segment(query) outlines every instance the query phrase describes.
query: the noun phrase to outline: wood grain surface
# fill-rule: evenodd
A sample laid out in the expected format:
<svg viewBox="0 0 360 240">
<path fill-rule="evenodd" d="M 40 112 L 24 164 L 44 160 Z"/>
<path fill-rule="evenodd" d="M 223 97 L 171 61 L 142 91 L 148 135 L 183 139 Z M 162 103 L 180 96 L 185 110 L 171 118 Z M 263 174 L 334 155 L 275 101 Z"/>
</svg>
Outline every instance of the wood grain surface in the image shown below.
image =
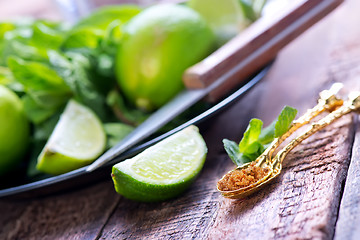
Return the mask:
<svg viewBox="0 0 360 240">
<path fill-rule="evenodd" d="M 234 166 L 223 150 L 221 139 L 226 138 L 238 141 L 251 118 L 256 117 L 269 124 L 286 104 L 298 109 L 300 115 L 316 104 L 317 96 L 320 91 L 327 88 L 334 82 L 339 81 L 345 83 L 345 91 L 360 90 L 360 39 L 359 16 L 360 0 L 347 0 L 331 14 L 306 32 L 281 51 L 267 77 L 244 98 L 223 113 L 200 127 L 209 149 L 209 153 L 203 170 L 191 188 L 178 198 L 160 203 L 137 203 L 126 199 L 116 194 L 110 178 L 104 181 L 81 188 L 41 197 L 14 201 L 0 200 L 0 239 L 251 239 L 360 239 L 360 179 L 360 133 L 359 114 L 352 114 L 343 118 L 314 135 L 295 148 L 284 161 L 283 173 L 264 189 L 242 200 L 231 200 L 223 198 L 216 190 L 216 183 L 219 178 Z"/>
</svg>

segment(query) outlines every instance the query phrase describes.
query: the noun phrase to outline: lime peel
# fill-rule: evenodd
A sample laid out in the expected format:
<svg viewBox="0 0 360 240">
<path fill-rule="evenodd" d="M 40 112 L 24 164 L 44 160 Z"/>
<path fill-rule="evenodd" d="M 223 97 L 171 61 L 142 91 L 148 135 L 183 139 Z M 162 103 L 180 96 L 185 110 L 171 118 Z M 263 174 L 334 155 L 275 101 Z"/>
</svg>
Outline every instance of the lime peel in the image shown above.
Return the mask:
<svg viewBox="0 0 360 240">
<path fill-rule="evenodd" d="M 12 91 L 6 87 L 0 84 L 0 155 L 0 175 L 6 174 L 13 170 L 18 166 L 25 154 L 28 147 L 29 142 L 30 130 L 29 123 L 25 115 L 23 105 L 19 97 Z"/>
</svg>

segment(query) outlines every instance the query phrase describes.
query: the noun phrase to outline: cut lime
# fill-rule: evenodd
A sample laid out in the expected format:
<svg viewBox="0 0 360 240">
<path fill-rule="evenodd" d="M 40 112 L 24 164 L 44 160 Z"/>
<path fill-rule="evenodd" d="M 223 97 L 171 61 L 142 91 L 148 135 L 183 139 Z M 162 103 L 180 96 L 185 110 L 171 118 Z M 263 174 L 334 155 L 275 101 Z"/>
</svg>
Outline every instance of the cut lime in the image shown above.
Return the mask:
<svg viewBox="0 0 360 240">
<path fill-rule="evenodd" d="M 96 115 L 88 108 L 80 104 L 73 100 L 70 100 L 65 109 L 58 122 L 49 139 L 38 158 L 37 169 L 43 172 L 56 175 L 64 173 L 87 165 L 93 161 L 104 151 L 106 143 L 106 136 L 102 124 Z"/>
<path fill-rule="evenodd" d="M 190 126 L 158 143 L 132 158 L 119 163 L 113 166 L 112 175 L 116 191 L 125 197 L 132 200 L 145 202 L 160 201 L 175 197 L 184 191 L 194 180 L 203 167 L 207 152 L 207 148 L 205 143 L 196 126 Z"/>
</svg>

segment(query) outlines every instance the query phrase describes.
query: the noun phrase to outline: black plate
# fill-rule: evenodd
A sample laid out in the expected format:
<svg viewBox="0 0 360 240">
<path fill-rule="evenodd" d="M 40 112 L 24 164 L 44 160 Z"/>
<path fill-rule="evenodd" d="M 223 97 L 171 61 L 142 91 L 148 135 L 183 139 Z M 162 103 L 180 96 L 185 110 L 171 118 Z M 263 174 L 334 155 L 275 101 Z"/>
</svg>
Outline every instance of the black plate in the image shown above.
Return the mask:
<svg viewBox="0 0 360 240">
<path fill-rule="evenodd" d="M 176 132 L 192 124 L 198 124 L 212 117 L 220 112 L 242 97 L 264 77 L 270 68 L 272 64 L 270 63 L 255 75 L 249 78 L 249 80 L 228 96 L 216 104 L 210 107 L 198 115 L 192 118 L 186 122 L 159 136 L 150 139 L 139 145 L 132 148 L 100 168 L 92 172 L 85 172 L 86 167 L 81 168 L 58 176 L 51 176 L 41 180 L 36 180 L 26 183 L 21 183 L 14 187 L 5 188 L 0 190 L 0 198 L 23 198 L 40 196 L 90 184 L 105 178 L 110 178 L 111 168 L 114 164 L 130 157 L 140 152 L 146 148 Z"/>
</svg>

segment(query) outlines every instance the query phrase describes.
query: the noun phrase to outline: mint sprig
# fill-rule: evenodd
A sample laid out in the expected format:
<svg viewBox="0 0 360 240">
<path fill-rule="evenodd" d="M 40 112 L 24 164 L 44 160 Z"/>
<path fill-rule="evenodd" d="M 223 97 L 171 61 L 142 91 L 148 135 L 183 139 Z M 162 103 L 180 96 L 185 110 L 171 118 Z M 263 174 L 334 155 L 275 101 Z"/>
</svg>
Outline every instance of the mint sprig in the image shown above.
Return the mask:
<svg viewBox="0 0 360 240">
<path fill-rule="evenodd" d="M 263 123 L 260 119 L 255 118 L 250 120 L 249 124 L 239 144 L 233 141 L 227 139 L 223 139 L 224 148 L 231 159 L 238 167 L 246 163 L 253 161 L 264 152 L 268 145 L 270 143 L 276 138 L 281 136 L 288 131 L 297 113 L 297 110 L 289 106 L 285 106 L 276 120 L 271 123 L 268 127 L 262 129 Z"/>
</svg>

